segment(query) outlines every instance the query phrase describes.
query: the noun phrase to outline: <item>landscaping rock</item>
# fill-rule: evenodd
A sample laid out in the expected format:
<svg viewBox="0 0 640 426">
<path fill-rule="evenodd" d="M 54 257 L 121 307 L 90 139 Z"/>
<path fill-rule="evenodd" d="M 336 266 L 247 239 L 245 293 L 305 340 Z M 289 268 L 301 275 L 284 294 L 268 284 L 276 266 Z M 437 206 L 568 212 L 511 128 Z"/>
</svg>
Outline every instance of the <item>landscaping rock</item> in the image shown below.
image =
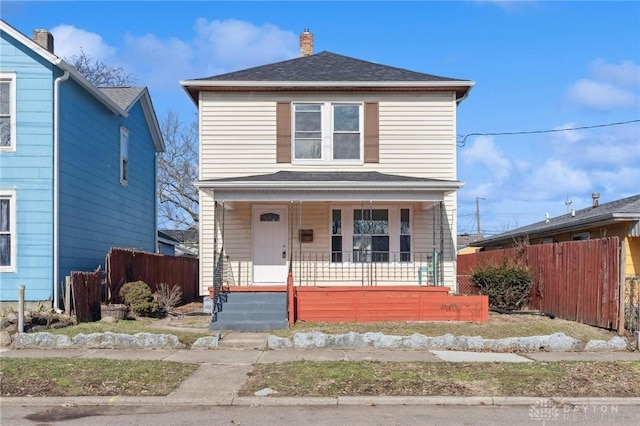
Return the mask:
<svg viewBox="0 0 640 426">
<path fill-rule="evenodd" d="M 12 342 L 11 335 L 8 331 L 0 331 L 0 347 L 7 346 L 9 346 L 11 343 Z"/>
<path fill-rule="evenodd" d="M 568 336 L 563 333 L 554 333 L 553 335 L 549 336 L 547 349 L 550 351 L 577 351 L 582 349 L 582 342 L 578 340 L 572 338 Z"/>
<path fill-rule="evenodd" d="M 626 350 L 628 346 L 628 341 L 626 338 L 619 336 L 614 336 L 607 342 L 610 350 Z"/>
<path fill-rule="evenodd" d="M 132 335 L 121 333 L 106 332 L 102 333 L 80 334 L 73 337 L 72 341 L 75 346 L 84 348 L 95 349 L 111 349 L 134 348 L 140 348 L 143 346 L 136 337 Z"/>
<path fill-rule="evenodd" d="M 269 335 L 267 341 L 267 349 L 288 349 L 293 347 L 293 343 L 292 339 L 288 338 L 278 337 L 280 336 Z"/>
<path fill-rule="evenodd" d="M 17 348 L 69 348 L 72 343 L 71 339 L 67 336 L 63 335 L 54 335 L 50 333 L 42 332 L 44 333 L 16 333 L 13 338 L 14 347 Z"/>
<path fill-rule="evenodd" d="M 217 348 L 219 344 L 219 336 L 212 336 L 202 337 L 198 339 L 191 345 L 191 349 L 210 349 Z"/>
<path fill-rule="evenodd" d="M 181 343 L 175 335 L 166 334 L 142 333 L 138 333 L 133 336 L 139 341 L 141 346 L 145 348 L 183 348 L 185 345 Z"/>
<path fill-rule="evenodd" d="M 609 350 L 609 346 L 607 341 L 603 340 L 591 340 L 589 341 L 588 341 L 584 348 L 585 351 L 604 351 Z"/>
</svg>

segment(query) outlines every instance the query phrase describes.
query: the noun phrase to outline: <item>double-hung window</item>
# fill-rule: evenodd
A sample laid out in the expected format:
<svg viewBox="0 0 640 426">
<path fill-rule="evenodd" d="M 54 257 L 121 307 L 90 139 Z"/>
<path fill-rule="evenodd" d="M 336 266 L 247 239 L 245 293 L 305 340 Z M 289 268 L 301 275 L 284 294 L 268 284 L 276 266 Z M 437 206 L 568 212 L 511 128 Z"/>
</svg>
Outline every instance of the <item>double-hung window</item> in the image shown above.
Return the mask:
<svg viewBox="0 0 640 426">
<path fill-rule="evenodd" d="M 17 236 L 16 231 L 16 191 L 0 189 L 0 272 L 14 272 L 16 269 L 16 240 Z"/>
<path fill-rule="evenodd" d="M 342 162 L 361 163 L 363 159 L 363 134 L 362 130 L 363 122 L 362 103 L 293 103 L 294 120 L 293 133 L 294 145 L 293 149 L 294 161 L 309 162 Z"/>
<path fill-rule="evenodd" d="M 331 262 L 335 263 L 348 262 L 374 262 L 378 263 L 401 262 L 410 262 L 412 258 L 411 215 L 411 209 L 402 207 L 391 207 L 361 208 L 354 206 L 332 208 L 331 212 L 332 218 L 331 241 Z"/>
<path fill-rule="evenodd" d="M 12 72 L 0 72 L 0 151 L 15 151 L 16 137 L 16 74 Z"/>
</svg>

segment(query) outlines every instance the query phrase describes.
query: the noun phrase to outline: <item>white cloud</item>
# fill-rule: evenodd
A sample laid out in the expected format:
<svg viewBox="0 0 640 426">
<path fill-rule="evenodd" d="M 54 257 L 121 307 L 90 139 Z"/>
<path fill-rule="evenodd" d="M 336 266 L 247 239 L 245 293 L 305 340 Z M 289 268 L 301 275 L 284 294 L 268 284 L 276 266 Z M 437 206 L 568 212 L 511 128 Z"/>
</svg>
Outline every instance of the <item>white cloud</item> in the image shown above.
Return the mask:
<svg viewBox="0 0 640 426">
<path fill-rule="evenodd" d="M 599 187 L 605 188 L 603 192 L 608 194 L 627 193 L 637 194 L 640 186 L 640 169 L 637 167 L 623 167 L 615 170 L 598 170 L 593 173 L 593 182 Z"/>
<path fill-rule="evenodd" d="M 568 193 L 583 193 L 592 189 L 592 182 L 588 173 L 580 169 L 575 168 L 561 160 L 557 159 L 548 159 L 544 164 L 533 172 L 529 179 L 529 183 L 537 197 L 542 198 L 547 198 Z"/>
<path fill-rule="evenodd" d="M 611 83 L 606 82 L 602 82 L 586 79 L 581 79 L 571 86 L 568 93 L 570 101 L 583 107 L 590 109 L 604 110 L 632 108 L 637 106 L 638 102 L 637 96 L 631 91 L 618 87 Z"/>
<path fill-rule="evenodd" d="M 640 87 L 640 65 L 637 64 L 630 60 L 622 61 L 618 64 L 610 64 L 600 59 L 598 59 L 591 62 L 590 67 L 591 72 L 596 79 L 603 81 L 611 81 L 618 85 L 630 87 Z"/>
<path fill-rule="evenodd" d="M 640 85 L 640 68 L 634 61 L 623 61 L 618 64 L 611 64 L 599 59 L 591 62 L 590 67 L 590 77 L 580 79 L 570 86 L 567 91 L 567 98 L 571 103 L 583 108 L 598 110 L 633 109 L 640 105 L 639 92 L 634 89 Z"/>
<path fill-rule="evenodd" d="M 494 142 L 493 137 L 479 136 L 461 153 L 462 160 L 468 164 L 482 164 L 493 176 L 498 183 L 503 182 L 509 176 L 511 169 L 511 164 L 502 151 Z"/>
<path fill-rule="evenodd" d="M 192 65 L 193 51 L 189 44 L 175 38 L 170 38 L 166 40 L 161 40 L 152 34 L 135 37 L 128 32 L 125 36 L 125 43 L 122 58 L 136 70 L 137 80 L 145 85 L 158 89 L 174 89 L 178 86 L 179 80 L 195 73 Z"/>
<path fill-rule="evenodd" d="M 215 64 L 215 68 L 224 69 L 228 71 L 242 69 L 251 66 L 266 64 L 292 58 L 298 56 L 298 36 L 292 32 L 282 30 L 273 24 L 266 24 L 258 26 L 248 22 L 233 19 L 209 21 L 203 18 L 198 18 L 195 23 L 194 28 L 196 35 L 194 42 L 199 56 L 208 60 L 208 68 Z"/>
<path fill-rule="evenodd" d="M 555 136 L 560 139 L 569 143 L 575 143 L 580 141 L 584 139 L 584 133 L 580 131 L 574 130 L 565 130 L 554 133 Z M 576 123 L 570 122 L 555 127 L 554 130 L 570 129 L 578 127 Z"/>
<path fill-rule="evenodd" d="M 55 54 L 62 58 L 69 58 L 82 52 L 93 58 L 99 58 L 105 61 L 109 60 L 115 53 L 116 49 L 106 44 L 100 35 L 76 27 L 71 25 L 62 24 L 50 30 L 54 38 L 54 44 Z"/>
</svg>

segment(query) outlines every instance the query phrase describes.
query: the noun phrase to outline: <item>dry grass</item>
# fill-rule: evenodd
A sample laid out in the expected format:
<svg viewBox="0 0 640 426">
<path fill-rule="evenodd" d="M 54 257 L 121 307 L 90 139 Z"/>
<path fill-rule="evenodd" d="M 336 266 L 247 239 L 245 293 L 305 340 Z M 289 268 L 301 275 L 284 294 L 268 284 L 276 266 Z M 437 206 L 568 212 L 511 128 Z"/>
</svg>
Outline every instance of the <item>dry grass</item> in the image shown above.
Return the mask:
<svg viewBox="0 0 640 426">
<path fill-rule="evenodd" d="M 277 396 L 320 397 L 387 395 L 392 396 L 514 396 L 549 397 L 640 397 L 640 362 L 558 362 L 514 363 L 376 362 L 367 361 L 357 362 L 342 361 L 322 362 L 298 361 L 275 364 L 257 364 L 240 393 L 241 397 L 252 395 L 255 391 L 269 387 L 277 391 Z"/>
<path fill-rule="evenodd" d="M 147 361 L 110 360 L 105 359 L 45 358 L 15 358 L 3 357 L 0 366 L 0 395 L 4 397 L 29 396 L 110 396 L 116 395 L 139 396 L 151 396 L 166 395 L 178 387 L 182 381 L 198 368 L 198 364 L 171 362 L 155 360 Z"/>
</svg>

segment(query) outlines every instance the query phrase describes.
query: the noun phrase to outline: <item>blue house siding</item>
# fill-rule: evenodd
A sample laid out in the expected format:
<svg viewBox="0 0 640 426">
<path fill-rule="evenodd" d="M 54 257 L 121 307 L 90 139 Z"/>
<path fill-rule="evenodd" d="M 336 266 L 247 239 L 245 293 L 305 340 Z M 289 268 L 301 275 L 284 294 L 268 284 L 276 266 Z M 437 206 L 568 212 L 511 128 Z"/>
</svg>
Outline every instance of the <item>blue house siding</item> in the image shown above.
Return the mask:
<svg viewBox="0 0 640 426">
<path fill-rule="evenodd" d="M 156 240 L 155 221 L 155 148 L 140 103 L 135 104 L 126 118 L 115 115 L 73 81 L 64 82 L 61 93 L 60 130 L 60 253 L 60 281 L 73 270 L 93 270 L 99 265 L 104 266 L 105 256 L 111 247 L 133 248 L 155 253 Z M 129 146 L 128 153 L 129 167 L 128 186 L 120 184 L 120 126 L 124 126 L 129 132 Z"/>
<path fill-rule="evenodd" d="M 15 272 L 0 272 L 0 301 L 15 301 L 18 297 L 18 285 L 26 285 L 25 298 L 30 301 L 48 300 L 52 298 L 53 244 L 53 201 L 52 197 L 53 167 L 53 65 L 39 56 L 3 31 L 0 38 L 0 72 L 16 72 L 16 152 L 0 152 L 0 189 L 16 189 L 16 227 L 17 255 Z"/>
</svg>

